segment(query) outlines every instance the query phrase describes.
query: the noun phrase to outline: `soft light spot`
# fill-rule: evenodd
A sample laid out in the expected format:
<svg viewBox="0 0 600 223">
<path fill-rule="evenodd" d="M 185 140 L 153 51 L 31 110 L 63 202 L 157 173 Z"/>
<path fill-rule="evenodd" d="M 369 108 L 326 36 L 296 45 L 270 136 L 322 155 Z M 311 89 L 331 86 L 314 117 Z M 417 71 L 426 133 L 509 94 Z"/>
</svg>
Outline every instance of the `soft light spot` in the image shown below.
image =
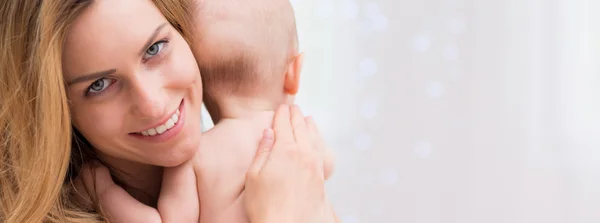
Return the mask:
<svg viewBox="0 0 600 223">
<path fill-rule="evenodd" d="M 360 108 L 359 112 L 362 117 L 369 119 L 371 119 L 377 116 L 377 110 L 379 105 L 379 101 L 377 100 L 372 100 L 365 102 Z"/>
<path fill-rule="evenodd" d="M 376 31 L 382 32 L 387 30 L 389 23 L 388 19 L 385 15 L 381 14 L 377 14 L 379 15 L 375 15 L 370 18 L 372 28 Z"/>
<path fill-rule="evenodd" d="M 454 34 L 458 35 L 459 34 L 463 33 L 466 28 L 466 24 L 464 20 L 456 18 L 453 18 L 448 20 L 447 25 L 448 30 Z"/>
<path fill-rule="evenodd" d="M 381 14 L 381 11 L 378 4 L 373 2 L 368 2 L 367 4 L 366 2 L 363 8 L 363 11 L 366 17 L 372 17 Z"/>
<path fill-rule="evenodd" d="M 443 48 L 442 53 L 442 55 L 444 59 L 451 61 L 454 61 L 458 59 L 459 57 L 459 50 L 457 46 L 453 45 L 447 45 Z"/>
<path fill-rule="evenodd" d="M 371 136 L 367 134 L 363 133 L 358 135 L 357 135 L 354 140 L 354 146 L 357 150 L 361 151 L 365 151 L 370 149 L 372 142 Z"/>
<path fill-rule="evenodd" d="M 371 24 L 369 20 L 365 19 L 363 19 L 358 21 L 359 31 L 359 35 L 362 37 L 368 37 L 372 35 L 373 33 L 373 29 Z"/>
<path fill-rule="evenodd" d="M 414 147 L 414 153 L 417 157 L 422 158 L 427 158 L 431 155 L 432 151 L 432 146 L 430 142 L 424 141 L 420 141 L 416 143 Z"/>
<path fill-rule="evenodd" d="M 422 53 L 425 52 L 430 48 L 431 44 L 431 39 L 428 35 L 422 34 L 414 37 L 412 42 L 413 50 L 416 52 Z"/>
<path fill-rule="evenodd" d="M 342 218 L 342 223 L 360 223 L 360 219 L 357 216 L 353 215 L 347 215 Z"/>
<path fill-rule="evenodd" d="M 347 75 L 349 77 L 345 80 L 340 80 L 340 84 L 342 84 L 346 83 L 349 89 L 362 89 L 364 86 L 366 82 L 365 83 L 365 78 L 361 72 L 359 71 L 361 70 L 356 70 L 356 71 L 352 72 Z M 355 72 L 357 73 L 355 74 L 354 72 Z"/>
<path fill-rule="evenodd" d="M 382 171 L 380 177 L 382 184 L 383 184 L 387 186 L 392 186 L 396 184 L 398 180 L 398 174 L 396 170 L 394 169 L 389 169 Z"/>
<path fill-rule="evenodd" d="M 375 60 L 371 58 L 366 58 L 362 59 L 359 65 L 360 75 L 366 77 L 370 77 L 376 74 L 378 70 L 378 68 L 377 64 Z"/>
<path fill-rule="evenodd" d="M 385 207 L 382 202 L 378 202 L 376 203 L 372 203 L 367 206 L 367 214 L 374 217 L 383 217 L 385 214 Z"/>
<path fill-rule="evenodd" d="M 340 15 L 342 19 L 344 19 L 349 20 L 354 19 L 358 16 L 359 12 L 359 8 L 360 9 L 358 5 L 355 1 L 349 0 L 347 1 L 345 1 L 340 7 Z"/>
<path fill-rule="evenodd" d="M 332 2 L 330 1 L 321 1 L 317 6 L 317 7 L 316 11 L 318 16 L 322 19 L 327 19 L 331 17 L 335 10 Z"/>
<path fill-rule="evenodd" d="M 457 67 L 453 67 L 449 69 L 449 76 L 453 78 L 457 78 L 461 76 L 462 70 Z"/>
<path fill-rule="evenodd" d="M 438 82 L 431 82 L 433 83 L 429 83 L 426 88 L 426 91 L 429 97 L 435 99 L 440 98 L 443 96 L 444 92 L 444 88 L 442 84 Z"/>
</svg>

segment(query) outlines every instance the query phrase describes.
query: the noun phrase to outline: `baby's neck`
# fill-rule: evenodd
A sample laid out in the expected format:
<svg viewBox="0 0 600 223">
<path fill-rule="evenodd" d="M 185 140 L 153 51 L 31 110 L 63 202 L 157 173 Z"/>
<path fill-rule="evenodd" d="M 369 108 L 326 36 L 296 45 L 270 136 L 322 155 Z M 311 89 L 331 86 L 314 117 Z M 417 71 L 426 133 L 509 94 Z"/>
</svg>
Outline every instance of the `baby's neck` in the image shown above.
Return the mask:
<svg viewBox="0 0 600 223">
<path fill-rule="evenodd" d="M 258 123 L 267 123 L 269 126 L 265 126 L 265 128 L 270 126 L 277 107 L 278 105 L 286 101 L 276 102 L 279 101 L 256 97 L 247 97 L 231 96 L 229 97 L 219 99 L 218 102 L 207 102 L 206 106 L 215 124 L 225 121 L 239 120 L 240 121 L 254 121 Z"/>
<path fill-rule="evenodd" d="M 227 118 L 223 118 L 219 120 L 215 123 L 215 126 L 247 126 L 242 129 L 248 129 L 246 128 L 257 130 L 263 130 L 267 128 L 272 128 L 273 119 L 275 112 L 273 111 L 248 111 L 245 115 L 241 116 L 230 116 Z"/>
</svg>

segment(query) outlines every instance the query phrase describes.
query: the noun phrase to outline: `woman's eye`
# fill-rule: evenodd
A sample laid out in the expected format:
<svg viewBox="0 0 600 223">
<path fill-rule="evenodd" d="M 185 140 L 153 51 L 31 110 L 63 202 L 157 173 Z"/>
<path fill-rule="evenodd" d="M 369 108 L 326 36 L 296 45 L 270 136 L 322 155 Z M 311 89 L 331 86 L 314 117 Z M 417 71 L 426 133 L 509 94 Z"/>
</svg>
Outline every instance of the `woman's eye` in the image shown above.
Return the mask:
<svg viewBox="0 0 600 223">
<path fill-rule="evenodd" d="M 166 42 L 166 41 L 163 40 L 155 43 L 149 47 L 146 51 L 144 56 L 144 60 L 150 59 L 152 57 L 160 53 L 163 49 Z"/>
<path fill-rule="evenodd" d="M 94 94 L 102 92 L 104 90 L 112 84 L 112 80 L 111 79 L 103 78 L 101 79 L 99 79 L 92 83 L 88 90 L 88 93 L 90 93 Z"/>
</svg>

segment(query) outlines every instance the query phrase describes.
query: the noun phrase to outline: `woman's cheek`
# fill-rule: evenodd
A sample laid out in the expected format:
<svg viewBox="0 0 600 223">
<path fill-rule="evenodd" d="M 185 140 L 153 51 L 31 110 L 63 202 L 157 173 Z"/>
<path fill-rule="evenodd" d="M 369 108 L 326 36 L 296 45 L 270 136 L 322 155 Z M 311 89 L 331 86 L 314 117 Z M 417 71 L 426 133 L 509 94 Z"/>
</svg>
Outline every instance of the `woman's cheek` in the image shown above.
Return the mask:
<svg viewBox="0 0 600 223">
<path fill-rule="evenodd" d="M 87 109 L 84 111 L 79 111 L 74 114 L 74 123 L 77 129 L 93 144 L 101 144 L 110 143 L 112 140 L 120 138 L 127 134 L 127 128 L 126 128 L 123 115 L 120 109 L 105 107 L 104 109 L 94 108 Z"/>
<path fill-rule="evenodd" d="M 179 83 L 188 85 L 193 84 L 200 80 L 200 74 L 198 66 L 194 56 L 187 46 L 186 49 L 174 50 L 170 56 L 169 61 L 169 66 L 170 72 L 175 81 Z"/>
</svg>

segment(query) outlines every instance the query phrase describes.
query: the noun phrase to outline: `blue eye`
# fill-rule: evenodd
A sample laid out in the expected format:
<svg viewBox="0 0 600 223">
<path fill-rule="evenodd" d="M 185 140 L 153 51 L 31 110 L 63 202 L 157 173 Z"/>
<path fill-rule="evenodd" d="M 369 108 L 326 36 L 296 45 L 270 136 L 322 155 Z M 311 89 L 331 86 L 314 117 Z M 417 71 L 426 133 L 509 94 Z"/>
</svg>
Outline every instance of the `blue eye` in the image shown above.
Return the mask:
<svg viewBox="0 0 600 223">
<path fill-rule="evenodd" d="M 146 51 L 143 59 L 145 60 L 149 59 L 154 56 L 158 54 L 163 50 L 164 46 L 167 42 L 168 41 L 162 40 L 160 41 L 159 41 L 150 46 Z"/>
<path fill-rule="evenodd" d="M 88 93 L 96 94 L 101 92 L 103 91 L 110 86 L 113 82 L 111 79 L 105 78 L 101 78 L 103 79 L 99 79 L 92 83 L 91 85 L 88 89 Z"/>
</svg>

